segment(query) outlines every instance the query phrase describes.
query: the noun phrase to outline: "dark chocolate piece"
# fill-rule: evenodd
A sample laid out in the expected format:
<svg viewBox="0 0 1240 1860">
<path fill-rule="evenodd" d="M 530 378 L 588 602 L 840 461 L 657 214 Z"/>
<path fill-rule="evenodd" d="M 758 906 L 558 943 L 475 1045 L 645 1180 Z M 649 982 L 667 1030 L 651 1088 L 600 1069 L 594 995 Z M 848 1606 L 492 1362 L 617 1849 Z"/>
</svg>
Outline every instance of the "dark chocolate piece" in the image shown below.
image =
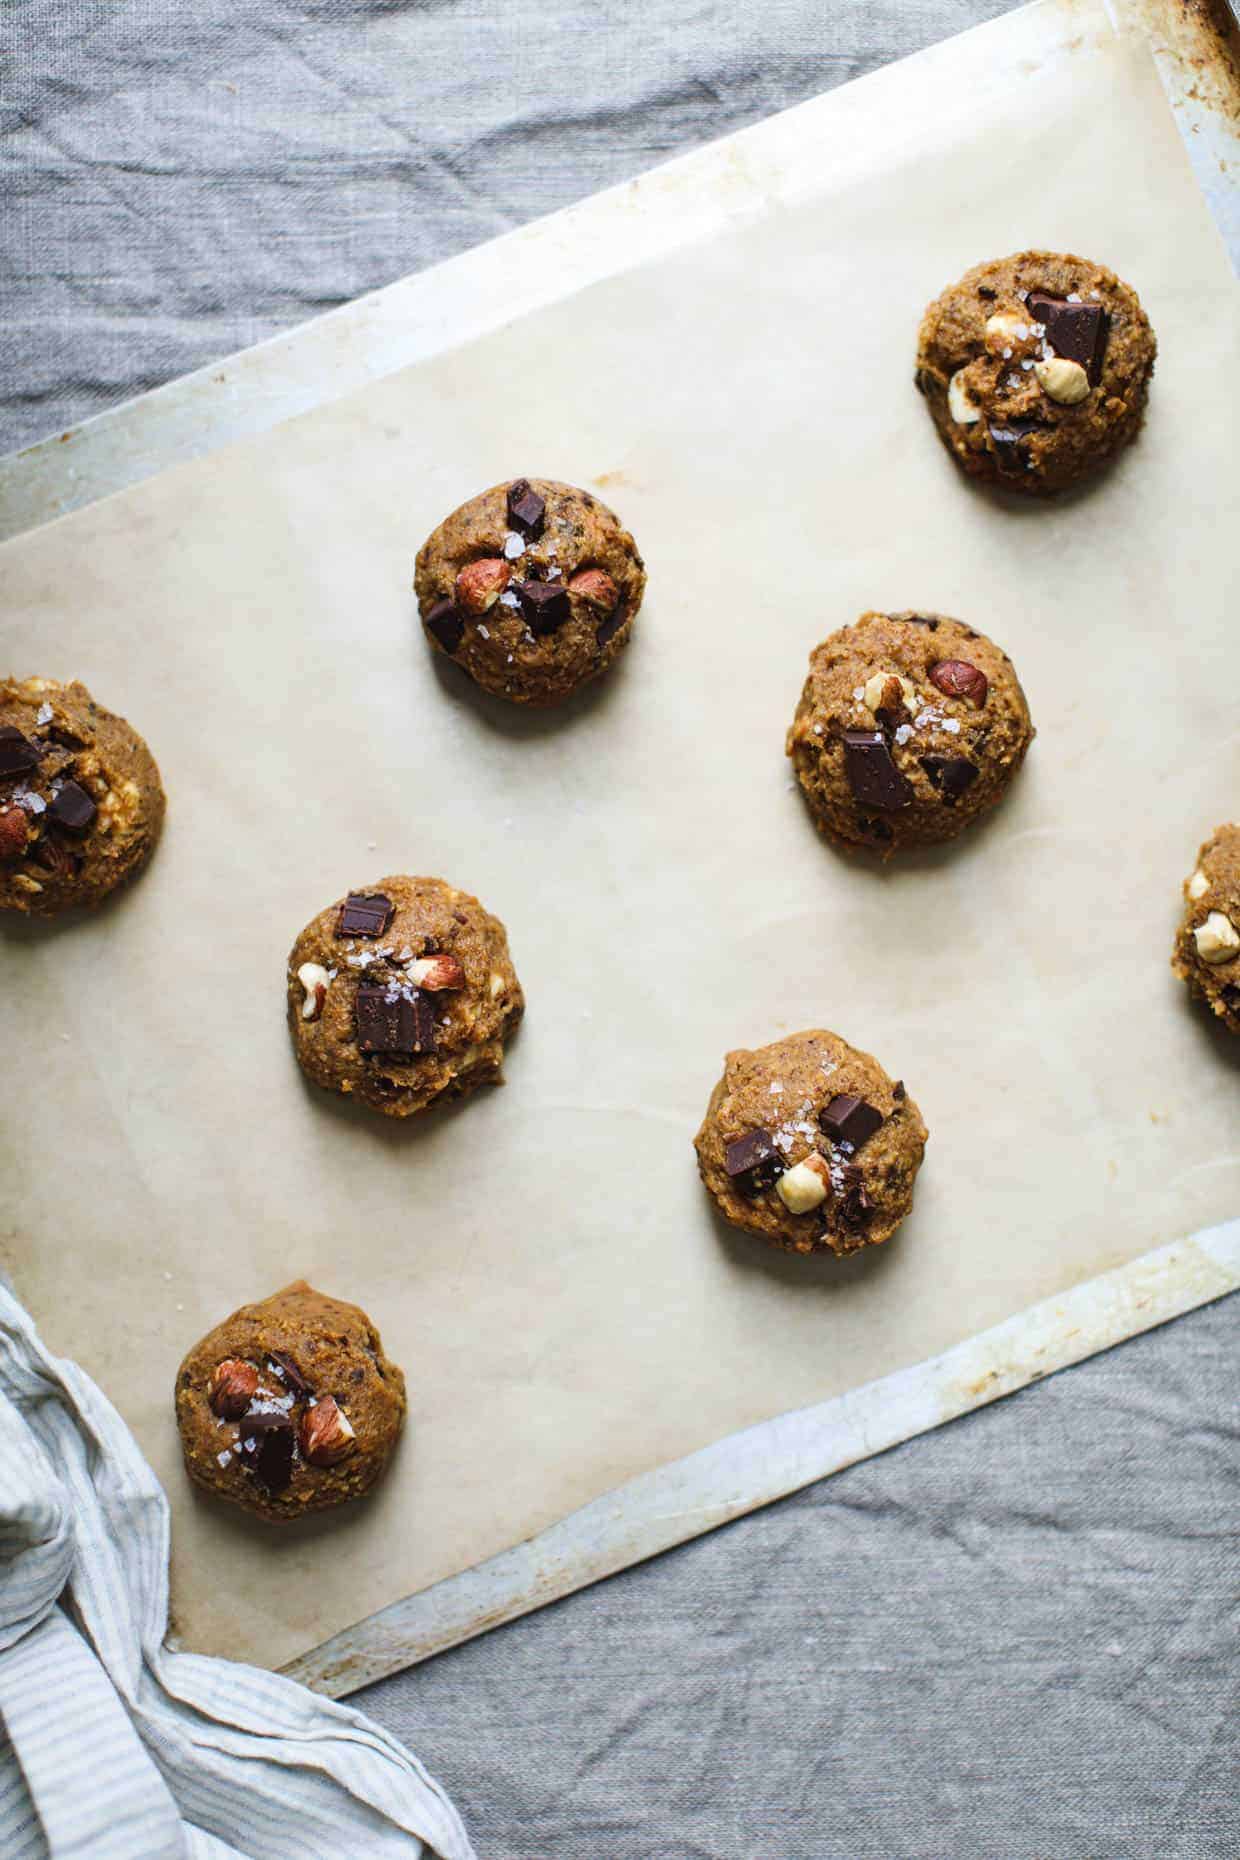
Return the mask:
<svg viewBox="0 0 1240 1860">
<path fill-rule="evenodd" d="M 570 606 L 567 586 L 562 582 L 548 582 L 526 580 L 515 584 L 522 611 L 532 630 L 538 635 L 548 635 L 555 632 L 570 616 Z"/>
<path fill-rule="evenodd" d="M 286 1352 L 273 1349 L 268 1352 L 270 1359 L 281 1379 L 294 1395 L 301 1399 L 308 1399 L 313 1393 L 312 1387 L 301 1373 L 292 1357 Z"/>
<path fill-rule="evenodd" d="M 40 749 L 22 734 L 15 726 L 0 726 L 0 780 L 24 773 L 36 767 L 40 760 Z"/>
<path fill-rule="evenodd" d="M 625 620 L 625 604 L 622 598 L 617 603 L 614 609 L 599 621 L 596 631 L 596 643 L 601 649 L 611 640 L 619 630 Z"/>
<path fill-rule="evenodd" d="M 1092 385 L 1098 385 L 1108 336 L 1108 318 L 1100 302 L 1073 302 L 1039 293 L 1029 295 L 1027 306 L 1030 315 L 1045 326 L 1045 340 L 1057 356 L 1076 362 L 1085 369 Z"/>
<path fill-rule="evenodd" d="M 771 1186 L 784 1171 L 785 1163 L 767 1130 L 759 1128 L 728 1143 L 725 1150 L 725 1170 L 743 1192 L 753 1194 Z"/>
<path fill-rule="evenodd" d="M 864 806 L 893 810 L 903 808 L 911 803 L 914 792 L 912 786 L 896 766 L 881 731 L 846 730 L 843 734 L 846 776 L 855 798 Z"/>
<path fill-rule="evenodd" d="M 71 780 L 65 782 L 51 800 L 47 809 L 47 817 L 49 822 L 71 833 L 84 833 L 95 819 L 97 809 L 94 800 L 77 782 Z"/>
<path fill-rule="evenodd" d="M 237 1451 L 239 1459 L 270 1492 L 278 1492 L 290 1484 L 293 1461 L 293 1429 L 286 1417 L 264 1416 L 247 1416 L 241 1424 L 242 1431 Z"/>
<path fill-rule="evenodd" d="M 841 1224 L 855 1231 L 864 1226 L 872 1210 L 872 1205 L 864 1187 L 860 1170 L 852 1166 L 844 1168 L 837 1192 L 836 1206 Z"/>
<path fill-rule="evenodd" d="M 897 1102 L 901 1102 L 905 1100 L 907 1095 L 905 1084 L 902 1080 L 897 1080 L 893 1087 L 893 1097 Z"/>
<path fill-rule="evenodd" d="M 425 625 L 444 650 L 450 654 L 458 650 L 464 637 L 465 625 L 464 619 L 458 612 L 452 599 L 445 597 L 434 604 L 426 615 Z"/>
<path fill-rule="evenodd" d="M 376 1054 L 407 1059 L 432 1052 L 435 1046 L 434 1014 L 430 1003 L 423 995 L 397 991 L 395 985 L 363 983 L 358 990 L 356 1001 L 356 1022 L 359 1047 L 363 1054 Z"/>
<path fill-rule="evenodd" d="M 352 937 L 375 938 L 384 934 L 391 922 L 395 908 L 393 902 L 382 894 L 349 894 L 340 911 L 335 933 L 337 937 Z"/>
<path fill-rule="evenodd" d="M 941 795 L 946 805 L 953 805 L 968 789 L 976 779 L 980 771 L 974 763 L 964 758 L 955 758 L 932 754 L 918 758 L 932 784 Z"/>
<path fill-rule="evenodd" d="M 507 512 L 509 524 L 529 541 L 535 541 L 542 535 L 545 522 L 545 500 L 532 489 L 528 480 L 520 479 L 510 485 L 507 492 Z"/>
<path fill-rule="evenodd" d="M 1005 427 L 990 422 L 988 429 L 994 448 L 994 455 L 1000 471 L 1017 475 L 1030 471 L 1032 463 L 1028 450 L 1020 443 L 1038 426 L 1036 421 L 1014 421 Z"/>
<path fill-rule="evenodd" d="M 832 1098 L 819 1115 L 819 1124 L 824 1133 L 836 1143 L 846 1143 L 854 1150 L 860 1149 L 885 1121 L 883 1113 L 858 1096 L 851 1094 L 838 1094 Z"/>
</svg>

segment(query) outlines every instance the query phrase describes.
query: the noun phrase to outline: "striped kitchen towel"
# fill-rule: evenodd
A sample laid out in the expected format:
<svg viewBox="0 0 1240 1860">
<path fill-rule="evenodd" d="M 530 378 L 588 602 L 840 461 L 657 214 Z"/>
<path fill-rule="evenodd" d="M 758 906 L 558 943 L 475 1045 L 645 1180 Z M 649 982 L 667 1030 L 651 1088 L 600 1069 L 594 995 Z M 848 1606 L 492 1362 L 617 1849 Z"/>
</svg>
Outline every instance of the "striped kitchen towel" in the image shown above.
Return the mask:
<svg viewBox="0 0 1240 1860">
<path fill-rule="evenodd" d="M 457 1813 L 440 1788 L 396 1741 L 362 1715 L 266 1671 L 167 1649 L 169 1517 L 165 1496 L 119 1415 L 80 1369 L 47 1353 L 28 1314 L 0 1285 L 0 1854 L 7 1860 L 289 1860 L 383 1860 L 433 1854 L 444 1860 L 473 1860 L 473 1850 Z"/>
</svg>

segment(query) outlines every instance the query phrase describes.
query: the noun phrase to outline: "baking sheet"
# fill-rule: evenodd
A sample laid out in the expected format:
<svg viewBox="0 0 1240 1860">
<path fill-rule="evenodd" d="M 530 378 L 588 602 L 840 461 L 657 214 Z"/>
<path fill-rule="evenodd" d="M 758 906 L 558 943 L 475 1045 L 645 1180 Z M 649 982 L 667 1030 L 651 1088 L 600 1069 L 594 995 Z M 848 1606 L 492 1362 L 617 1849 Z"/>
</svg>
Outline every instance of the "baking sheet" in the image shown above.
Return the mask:
<svg viewBox="0 0 1240 1860">
<path fill-rule="evenodd" d="M 1235 1211 L 1240 1190 L 1231 1056 L 1182 1001 L 1165 967 L 1179 881 L 1203 830 L 1233 811 L 1239 765 L 1223 614 L 1234 441 L 1213 413 L 1237 351 L 1231 278 L 1142 47 L 1116 42 L 1100 10 L 1048 8 L 1042 49 L 1014 89 L 1002 57 L 952 102 L 952 58 L 930 58 L 919 90 L 868 80 L 820 103 L 827 152 L 812 189 L 754 188 L 737 153 L 745 209 L 728 233 L 581 291 L 475 343 L 5 546 L 4 661 L 85 679 L 144 728 L 163 764 L 171 802 L 168 838 L 147 878 L 91 924 L 6 931 L 1 947 L 14 1048 L 39 1064 L 6 1119 L 5 1257 L 50 1340 L 96 1375 L 137 1431 L 174 1498 L 176 1626 L 188 1645 L 280 1663 L 390 1601 L 498 1553 L 622 1481 L 746 1426 L 916 1362 L 1062 1288 Z M 926 298 L 976 258 L 1032 241 L 1096 252 L 1138 285 L 1163 342 L 1147 434 L 1103 487 L 1052 510 L 1000 507 L 956 481 L 908 384 L 915 320 Z M 963 846 L 878 874 L 821 847 L 790 788 L 780 746 L 811 644 L 869 604 L 936 606 L 991 631 L 1015 656 L 1042 734 L 1002 814 Z M 381 1128 L 301 1085 L 282 1026 L 283 956 L 300 923 L 345 886 L 400 868 L 450 875 L 505 917 L 531 1008 L 502 1092 L 409 1129 Z M 301 1273 L 370 1307 L 411 1378 L 414 1426 L 383 1494 L 357 1513 L 274 1538 L 184 1492 L 170 1418 L 170 1380 L 184 1347 L 224 1311 Z M 478 485 L 531 469 L 595 484 L 636 531 L 651 568 L 651 596 L 626 666 L 562 717 L 514 718 L 426 660 L 407 590 L 412 552 L 431 523 Z M 716 1224 L 702 1201 L 688 1144 L 725 1048 L 816 1022 L 836 1027 L 907 1077 L 932 1129 L 915 1215 L 890 1248 L 845 1264 L 774 1259 Z"/>
</svg>

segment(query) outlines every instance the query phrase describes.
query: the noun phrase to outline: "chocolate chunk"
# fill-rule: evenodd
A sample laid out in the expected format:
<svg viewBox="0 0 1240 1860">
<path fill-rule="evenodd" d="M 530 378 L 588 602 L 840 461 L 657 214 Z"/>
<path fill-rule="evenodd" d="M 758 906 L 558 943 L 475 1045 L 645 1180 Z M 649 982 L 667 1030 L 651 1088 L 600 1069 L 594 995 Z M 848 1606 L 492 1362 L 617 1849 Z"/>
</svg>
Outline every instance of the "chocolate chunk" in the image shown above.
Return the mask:
<svg viewBox="0 0 1240 1860">
<path fill-rule="evenodd" d="M 29 771 L 36 767 L 40 760 L 40 749 L 13 726 L 1 726 L 0 731 L 0 780 Z"/>
<path fill-rule="evenodd" d="M 515 584 L 522 611 L 533 631 L 540 635 L 548 635 L 555 632 L 570 616 L 570 605 L 567 587 L 562 581 L 557 583 L 526 580 Z"/>
<path fill-rule="evenodd" d="M 71 780 L 64 783 L 47 806 L 47 817 L 49 822 L 71 833 L 84 833 L 97 815 L 96 804 L 87 792 L 76 782 Z"/>
<path fill-rule="evenodd" d="M 381 894 L 349 894 L 340 911 L 335 933 L 337 937 L 352 937 L 375 938 L 384 934 L 392 920 L 395 907 L 391 900 Z"/>
<path fill-rule="evenodd" d="M 290 1390 L 300 1399 L 308 1399 L 313 1392 L 312 1387 L 302 1375 L 293 1359 L 288 1353 L 273 1349 L 268 1352 L 270 1359 L 281 1379 Z"/>
<path fill-rule="evenodd" d="M 855 798 L 864 806 L 893 810 L 908 806 L 913 798 L 913 787 L 896 766 L 881 731 L 846 730 L 843 734 L 846 776 Z"/>
<path fill-rule="evenodd" d="M 990 422 L 988 429 L 994 448 L 994 455 L 1000 471 L 1015 475 L 1030 471 L 1032 462 L 1028 450 L 1021 443 L 1039 424 L 1033 421 L 1014 421 L 1005 427 Z"/>
<path fill-rule="evenodd" d="M 931 630 L 937 630 L 939 623 L 938 617 L 909 614 L 899 616 L 905 623 L 926 627 Z"/>
<path fill-rule="evenodd" d="M 841 1224 L 855 1231 L 864 1226 L 872 1210 L 872 1205 L 866 1192 L 860 1170 L 850 1165 L 843 1170 L 836 1192 L 836 1207 Z"/>
<path fill-rule="evenodd" d="M 753 1194 L 771 1186 L 784 1171 L 784 1160 L 766 1129 L 759 1128 L 728 1143 L 725 1150 L 725 1170 L 743 1192 Z"/>
<path fill-rule="evenodd" d="M 992 301 L 996 298 L 997 292 L 994 288 L 983 285 L 978 285 L 978 295 L 984 299 Z"/>
<path fill-rule="evenodd" d="M 1076 362 L 1085 369 L 1091 384 L 1098 385 L 1108 337 L 1108 316 L 1099 302 L 1076 303 L 1036 292 L 1028 297 L 1027 307 L 1030 315 L 1045 326 L 1045 340 L 1057 356 Z"/>
<path fill-rule="evenodd" d="M 458 650 L 464 637 L 465 621 L 457 610 L 452 599 L 444 597 L 432 606 L 425 618 L 425 625 L 445 651 L 451 654 Z"/>
<path fill-rule="evenodd" d="M 953 805 L 968 789 L 977 778 L 979 770 L 975 764 L 964 758 L 954 758 L 931 754 L 918 759 L 935 789 L 941 794 L 946 805 Z"/>
<path fill-rule="evenodd" d="M 528 480 L 520 479 L 510 485 L 507 492 L 507 512 L 509 524 L 529 541 L 535 541 L 542 535 L 545 521 L 545 500 L 532 489 Z"/>
<path fill-rule="evenodd" d="M 1228 983 L 1221 990 L 1221 997 L 1225 1005 L 1230 1012 L 1240 1012 L 1240 986 Z"/>
<path fill-rule="evenodd" d="M 835 1142 L 848 1144 L 855 1150 L 863 1146 L 885 1121 L 882 1113 L 859 1096 L 848 1094 L 838 1094 L 832 1098 L 819 1115 L 820 1129 Z"/>
<path fill-rule="evenodd" d="M 435 1047 L 434 1013 L 430 1002 L 421 994 L 397 991 L 396 985 L 362 983 L 358 990 L 356 1001 L 356 1022 L 359 1047 L 363 1054 L 377 1054 L 406 1059 L 432 1052 Z"/>
<path fill-rule="evenodd" d="M 893 1087 L 893 1098 L 898 1102 L 903 1102 L 907 1095 L 906 1088 L 902 1080 L 897 1080 Z"/>
<path fill-rule="evenodd" d="M 280 1491 L 290 1483 L 293 1463 L 293 1429 L 286 1417 L 266 1416 L 247 1416 L 242 1425 L 242 1434 L 237 1450 L 239 1460 L 252 1471 L 256 1478 L 272 1492 Z"/>
<path fill-rule="evenodd" d="M 596 631 L 596 643 L 601 649 L 611 640 L 619 630 L 625 620 L 625 604 L 623 600 L 618 601 L 616 607 L 599 621 Z"/>
</svg>

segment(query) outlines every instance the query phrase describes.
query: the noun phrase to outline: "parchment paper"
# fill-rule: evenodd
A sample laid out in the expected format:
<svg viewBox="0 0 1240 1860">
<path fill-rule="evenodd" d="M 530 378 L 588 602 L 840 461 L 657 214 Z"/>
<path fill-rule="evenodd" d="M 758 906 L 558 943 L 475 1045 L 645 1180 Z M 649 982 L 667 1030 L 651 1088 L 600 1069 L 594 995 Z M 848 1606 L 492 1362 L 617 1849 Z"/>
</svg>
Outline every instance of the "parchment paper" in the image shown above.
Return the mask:
<svg viewBox="0 0 1240 1860">
<path fill-rule="evenodd" d="M 5 546 L 0 663 L 78 677 L 148 734 L 171 797 L 166 840 L 145 878 L 90 922 L 5 929 L 4 1256 L 49 1341 L 95 1374 L 137 1433 L 173 1497 L 176 1628 L 190 1646 L 278 1664 L 387 1602 L 490 1556 L 642 1469 L 930 1354 L 1082 1278 L 1238 1209 L 1235 1062 L 1166 968 L 1180 882 L 1206 829 L 1237 812 L 1236 658 L 1225 615 L 1235 517 L 1237 330 L 1232 282 L 1144 50 L 1114 42 L 1100 10 L 1080 8 L 1072 55 L 1031 59 L 1023 80 L 952 93 L 950 57 L 932 63 L 937 88 L 838 92 L 838 155 L 811 198 L 771 199 L 727 236 L 602 283 L 509 329 Z M 781 744 L 812 644 L 868 606 L 939 608 L 987 630 L 1012 652 L 1041 732 L 1023 776 L 993 822 L 953 848 L 882 871 L 838 857 L 818 841 L 791 783 Z M 1109 261 L 1141 291 L 1162 343 L 1146 435 L 1098 490 L 1051 507 L 1002 505 L 957 480 L 910 385 L 914 331 L 923 302 L 969 263 L 1034 242 Z M 402 1129 L 303 1086 L 283 1026 L 284 955 L 302 922 L 342 889 L 400 869 L 449 875 L 504 917 L 530 1005 L 502 1090 Z M 411 1381 L 412 1427 L 380 1496 L 337 1520 L 276 1534 L 190 1495 L 180 1472 L 170 1392 L 180 1354 L 222 1314 L 300 1274 L 369 1308 Z M 633 527 L 650 566 L 650 595 L 626 664 L 565 714 L 526 718 L 484 699 L 426 653 L 408 587 L 414 550 L 433 523 L 476 487 L 525 471 L 593 484 Z M 932 1129 L 914 1214 L 892 1245 L 846 1263 L 786 1260 L 716 1223 L 699 1187 L 690 1142 L 725 1049 L 818 1023 L 838 1029 L 906 1078 Z"/>
</svg>

